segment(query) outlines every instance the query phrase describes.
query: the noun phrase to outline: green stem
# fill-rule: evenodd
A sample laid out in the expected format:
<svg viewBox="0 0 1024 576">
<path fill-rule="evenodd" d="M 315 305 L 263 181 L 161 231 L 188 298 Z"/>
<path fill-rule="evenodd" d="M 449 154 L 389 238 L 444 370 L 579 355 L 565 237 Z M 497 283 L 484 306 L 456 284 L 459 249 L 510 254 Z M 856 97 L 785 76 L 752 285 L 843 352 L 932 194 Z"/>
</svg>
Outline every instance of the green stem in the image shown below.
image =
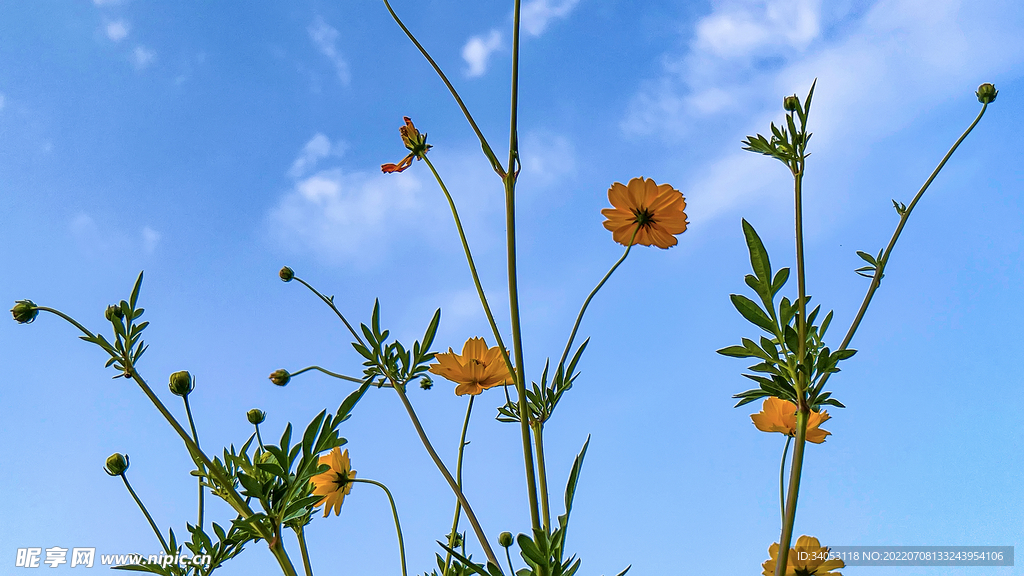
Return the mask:
<svg viewBox="0 0 1024 576">
<path fill-rule="evenodd" d="M 975 119 L 956 141 L 939 163 L 919 190 L 903 214 L 878 264 L 866 294 L 851 326 L 838 350 L 845 350 L 852 340 L 881 281 L 890 254 L 894 248 L 912 211 L 935 178 L 962 142 L 976 126 L 984 114 L 988 104 L 984 104 Z M 818 385 L 820 389 L 830 376 L 827 372 Z"/>
<path fill-rule="evenodd" d="M 306 576 L 312 576 L 312 570 L 309 558 L 306 542 L 304 536 L 304 531 L 301 525 L 294 528 L 300 547 L 300 551 L 302 559 L 304 571 Z"/>
<path fill-rule="evenodd" d="M 776 574 L 786 574 L 788 555 L 792 538 L 804 452 L 806 440 L 806 429 L 809 411 L 805 410 L 797 410 L 796 441 L 791 468 L 788 495 L 784 517 L 776 568 Z"/>
<path fill-rule="evenodd" d="M 588 296 L 583 304 L 575 322 L 564 351 L 556 368 L 563 368 L 575 337 L 589 303 L 610 277 L 628 256 L 640 227 L 638 224 L 623 255 L 619 258 Z M 565 376 L 567 379 L 570 375 Z"/>
<path fill-rule="evenodd" d="M 396 505 L 392 495 L 388 488 L 384 484 L 374 480 L 368 479 L 350 478 L 349 482 L 356 482 L 372 484 L 377 486 L 384 490 L 389 500 L 391 507 L 396 528 L 400 552 L 402 571 L 403 576 L 407 576 L 406 560 L 403 537 Z"/>
<path fill-rule="evenodd" d="M 398 16 L 392 8 L 388 0 L 384 0 L 385 5 L 393 18 L 430 64 L 449 90 L 458 104 L 477 136 L 481 144 L 483 152 L 490 162 L 492 167 L 499 176 L 504 178 L 506 174 L 478 126 L 457 91 L 440 68 Z"/>
<path fill-rule="evenodd" d="M 510 568 L 510 574 L 515 574 L 515 570 L 512 564 L 511 558 L 510 556 L 509 547 L 505 547 L 506 556 L 509 568 Z M 443 575 L 441 576 L 445 576 L 447 575 Z"/>
<path fill-rule="evenodd" d="M 402 386 L 394 386 L 423 444 L 431 458 L 448 483 L 465 510 L 466 515 L 485 554 L 490 562 L 498 566 L 497 558 L 494 554 L 483 530 L 462 490 L 432 446 Z"/>
<path fill-rule="evenodd" d="M 780 480 L 779 484 L 780 492 L 780 501 L 781 519 L 784 524 L 785 520 L 785 494 L 784 473 L 787 454 L 793 437 L 787 435 L 785 447 L 780 466 Z"/>
<path fill-rule="evenodd" d="M 462 487 L 462 469 L 464 449 L 467 444 L 466 439 L 467 432 L 474 401 L 476 395 L 470 395 L 460 439 L 456 471 L 456 480 L 460 490 Z M 455 549 L 455 539 L 461 514 L 461 501 L 457 499 L 453 522 L 451 530 L 449 534 L 449 548 Z M 452 556 L 450 551 L 446 553 L 444 570 L 441 576 L 447 576 Z"/>
<path fill-rule="evenodd" d="M 172 551 L 166 542 L 155 522 L 150 514 L 127 480 L 126 475 L 122 472 L 121 477 L 126 487 L 143 513 L 160 542 L 162 547 L 167 555 L 174 555 L 176 551 Z"/>
<path fill-rule="evenodd" d="M 348 381 L 362 384 L 365 380 L 357 378 L 335 373 L 318 366 L 310 366 L 295 372 L 290 372 L 290 376 L 294 377 L 307 371 L 312 370 L 317 370 L 323 373 L 336 378 Z"/>
<path fill-rule="evenodd" d="M 202 529 L 204 522 L 204 508 L 205 490 L 201 476 L 198 480 L 198 527 Z M 193 439 L 198 447 L 199 445 L 199 440 L 188 398 L 188 394 L 184 394 L 183 399 Z M 202 465 L 200 463 L 200 471 L 204 472 Z"/>
<path fill-rule="evenodd" d="M 550 533 L 550 519 L 548 485 L 546 477 L 546 469 L 543 445 L 543 422 L 538 421 L 533 424 L 534 439 L 537 456 L 537 461 L 538 479 L 540 490 L 540 499 L 542 522 L 542 526 L 545 533 Z"/>
<path fill-rule="evenodd" d="M 509 358 L 508 351 L 504 343 L 484 292 L 466 236 L 455 204 L 441 177 L 427 157 L 423 155 L 423 159 L 433 174 L 444 194 L 449 204 L 466 257 L 477 292 L 498 347 L 511 373 L 514 372 L 514 366 Z"/>
<path fill-rule="evenodd" d="M 293 276 L 293 279 L 304 285 L 315 294 L 332 309 L 343 322 L 358 343 L 365 346 L 365 344 L 360 336 L 334 304 L 333 300 L 333 296 L 329 298 L 325 296 L 309 284 L 297 276 Z M 358 382 L 363 382 L 360 380 L 355 380 Z"/>
<path fill-rule="evenodd" d="M 260 449 L 266 450 L 265 449 L 264 444 L 263 444 L 260 432 L 259 425 L 260 424 L 255 424 L 255 433 Z"/>
</svg>

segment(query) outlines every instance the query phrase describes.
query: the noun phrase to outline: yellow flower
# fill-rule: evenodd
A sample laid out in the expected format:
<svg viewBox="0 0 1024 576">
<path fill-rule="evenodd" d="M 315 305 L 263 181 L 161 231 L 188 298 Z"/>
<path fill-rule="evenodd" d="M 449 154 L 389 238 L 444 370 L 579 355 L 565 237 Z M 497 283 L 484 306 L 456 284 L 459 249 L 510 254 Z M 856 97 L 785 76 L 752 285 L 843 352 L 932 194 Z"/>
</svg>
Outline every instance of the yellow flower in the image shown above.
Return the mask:
<svg viewBox="0 0 1024 576">
<path fill-rule="evenodd" d="M 675 236 L 685 231 L 688 224 L 684 210 L 686 204 L 684 196 L 669 184 L 656 184 L 653 180 L 641 177 L 631 179 L 627 186 L 617 182 L 610 187 L 608 194 L 609 200 L 614 207 L 603 209 L 602 213 L 607 219 L 603 225 L 613 233 L 613 240 L 626 246 L 633 237 L 633 244 L 648 246 L 654 245 L 666 249 L 677 244 Z"/>
<path fill-rule="evenodd" d="M 456 395 L 476 395 L 487 389 L 513 380 L 498 346 L 488 348 L 483 338 L 475 337 L 466 341 L 461 355 L 455 354 L 451 347 L 448 353 L 436 353 L 435 358 L 439 363 L 430 365 L 429 371 L 458 384 L 455 390 Z"/>
<path fill-rule="evenodd" d="M 336 446 L 330 453 L 319 458 L 319 464 L 325 464 L 331 466 L 326 472 L 316 475 L 311 479 L 315 487 L 313 494 L 324 497 L 313 507 L 324 505 L 324 517 L 328 516 L 333 508 L 336 515 L 340 515 L 341 507 L 345 496 L 351 492 L 352 484 L 351 479 L 355 478 L 356 471 L 352 470 L 347 449 L 343 452 Z"/>
<path fill-rule="evenodd" d="M 792 437 L 796 436 L 796 414 L 797 408 L 794 403 L 774 397 L 767 397 L 764 402 L 761 412 L 751 415 L 752 422 L 759 430 L 767 432 L 779 432 Z M 819 428 L 820 424 L 830 419 L 827 411 L 816 412 L 812 411 L 808 418 L 806 434 L 806 441 L 814 443 L 823 443 L 827 435 L 832 435 L 827 431 Z"/>
<path fill-rule="evenodd" d="M 422 159 L 432 146 L 425 143 L 427 134 L 421 134 L 415 127 L 409 117 L 403 117 L 405 122 L 404 126 L 400 127 L 400 132 L 403 142 L 410 153 L 397 164 L 386 164 L 382 165 L 382 172 L 387 173 L 401 172 L 410 167 L 414 158 Z"/>
<path fill-rule="evenodd" d="M 845 563 L 839 559 L 828 559 L 829 548 L 821 546 L 817 538 L 804 535 L 798 538 L 795 548 L 791 548 L 787 558 L 786 576 L 843 576 L 838 572 L 832 572 L 832 570 L 845 567 Z M 763 576 L 775 576 L 779 543 L 773 543 L 769 549 L 770 559 L 762 564 Z"/>
</svg>

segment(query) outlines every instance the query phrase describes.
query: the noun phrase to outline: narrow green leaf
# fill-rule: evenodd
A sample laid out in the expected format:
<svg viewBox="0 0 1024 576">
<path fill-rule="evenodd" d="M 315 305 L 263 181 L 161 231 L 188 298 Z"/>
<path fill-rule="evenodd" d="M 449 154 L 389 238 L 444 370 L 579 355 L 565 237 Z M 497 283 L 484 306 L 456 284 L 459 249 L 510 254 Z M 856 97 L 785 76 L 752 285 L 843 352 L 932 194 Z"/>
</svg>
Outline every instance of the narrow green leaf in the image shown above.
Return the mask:
<svg viewBox="0 0 1024 576">
<path fill-rule="evenodd" d="M 130 301 L 129 305 L 131 309 L 135 309 L 143 278 L 143 272 L 140 271 L 140 273 L 136 281 L 134 286 L 130 297 Z M 124 311 L 126 316 L 130 316 L 128 311 Z"/>
<path fill-rule="evenodd" d="M 744 234 L 747 244 L 752 268 L 758 278 L 762 283 L 767 284 L 771 278 L 771 268 L 768 254 L 761 240 L 752 226 L 743 218 L 742 225 Z"/>
<path fill-rule="evenodd" d="M 784 286 L 788 279 L 790 273 L 789 268 L 784 267 L 777 271 L 771 285 L 771 298 L 772 300 L 779 291 Z"/>
<path fill-rule="evenodd" d="M 740 313 L 747 320 L 768 332 L 774 334 L 776 327 L 774 322 L 755 302 L 744 296 L 736 294 L 731 294 L 730 299 L 735 307 Z"/>
<path fill-rule="evenodd" d="M 757 355 L 750 353 L 747 349 L 742 346 L 736 346 L 734 345 L 717 350 L 717 353 L 727 356 L 739 358 L 757 357 Z"/>
</svg>

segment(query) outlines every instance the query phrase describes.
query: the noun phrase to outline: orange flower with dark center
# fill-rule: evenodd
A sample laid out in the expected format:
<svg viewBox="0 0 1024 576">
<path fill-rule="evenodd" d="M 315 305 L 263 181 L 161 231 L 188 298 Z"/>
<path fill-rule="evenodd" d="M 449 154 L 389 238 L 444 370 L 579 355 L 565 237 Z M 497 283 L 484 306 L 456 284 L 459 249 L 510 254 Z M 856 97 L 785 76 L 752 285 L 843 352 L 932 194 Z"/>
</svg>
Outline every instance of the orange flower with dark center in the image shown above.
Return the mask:
<svg viewBox="0 0 1024 576">
<path fill-rule="evenodd" d="M 750 415 L 753 423 L 759 430 L 767 432 L 779 432 L 792 437 L 796 437 L 796 405 L 792 402 L 774 397 L 767 397 L 764 402 L 760 413 Z M 808 417 L 806 433 L 806 441 L 814 443 L 823 443 L 830 432 L 819 428 L 821 424 L 831 418 L 826 411 L 817 412 L 811 411 Z"/>
<path fill-rule="evenodd" d="M 842 576 L 841 573 L 831 571 L 836 569 L 845 567 L 845 563 L 839 559 L 829 559 L 829 548 L 821 546 L 817 538 L 804 535 L 798 538 L 795 548 L 791 548 L 787 557 L 786 576 Z M 770 559 L 762 564 L 763 576 L 775 576 L 779 546 L 779 543 L 773 543 L 769 549 Z"/>
<path fill-rule="evenodd" d="M 652 179 L 632 178 L 627 185 L 616 182 L 609 188 L 608 197 L 614 207 L 601 210 L 606 219 L 604 226 L 613 233 L 613 240 L 624 245 L 637 244 L 648 246 L 654 245 L 666 249 L 677 244 L 675 236 L 685 231 L 688 224 L 684 210 L 686 206 L 685 198 L 680 192 L 668 184 L 657 185 Z"/>
<path fill-rule="evenodd" d="M 331 467 L 323 473 L 315 475 L 311 480 L 315 486 L 313 494 L 323 497 L 314 507 L 324 505 L 324 517 L 328 516 L 333 508 L 336 515 L 340 515 L 341 507 L 345 496 L 351 492 L 352 484 L 351 479 L 355 477 L 356 471 L 352 470 L 347 449 L 343 452 L 336 446 L 330 453 L 319 458 L 319 464 L 325 464 Z"/>
<path fill-rule="evenodd" d="M 456 395 L 476 395 L 490 388 L 513 380 L 498 346 L 488 348 L 484 339 L 477 337 L 466 341 L 461 355 L 457 354 L 450 347 L 448 353 L 436 353 L 435 358 L 439 363 L 430 365 L 429 371 L 458 384 L 455 390 Z"/>
<path fill-rule="evenodd" d="M 400 127 L 400 132 L 403 142 L 410 153 L 397 164 L 383 164 L 381 168 L 384 173 L 401 172 L 410 167 L 414 158 L 421 159 L 426 156 L 427 151 L 433 146 L 426 144 L 427 134 L 419 132 L 415 127 L 409 117 L 403 117 L 405 122 L 404 126 Z"/>
</svg>

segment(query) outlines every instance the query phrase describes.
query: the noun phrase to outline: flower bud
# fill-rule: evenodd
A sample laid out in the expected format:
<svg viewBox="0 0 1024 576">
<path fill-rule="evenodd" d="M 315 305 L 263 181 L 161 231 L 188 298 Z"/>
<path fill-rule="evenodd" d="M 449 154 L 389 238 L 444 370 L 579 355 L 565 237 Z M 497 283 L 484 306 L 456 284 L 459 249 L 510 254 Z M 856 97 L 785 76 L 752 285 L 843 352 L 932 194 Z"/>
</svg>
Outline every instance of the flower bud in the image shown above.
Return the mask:
<svg viewBox="0 0 1024 576">
<path fill-rule="evenodd" d="M 512 534 L 507 531 L 500 533 L 498 537 L 498 542 L 503 548 L 507 548 L 511 546 L 513 539 Z"/>
<path fill-rule="evenodd" d="M 432 380 L 429 377 L 425 376 L 420 380 L 420 385 L 421 389 L 425 390 L 429 390 L 432 388 L 433 384 Z"/>
<path fill-rule="evenodd" d="M 265 413 L 261 410 L 253 408 L 247 412 L 247 418 L 250 423 L 254 425 L 257 425 L 261 423 L 265 420 Z"/>
<path fill-rule="evenodd" d="M 284 386 L 288 384 L 291 377 L 290 373 L 286 370 L 282 369 L 279 369 L 271 373 L 269 377 L 272 382 L 276 385 L 280 386 Z"/>
<path fill-rule="evenodd" d="M 124 315 L 122 309 L 117 305 L 111 305 L 106 308 L 105 313 L 105 318 L 109 321 L 113 321 L 115 317 L 119 319 L 123 318 Z"/>
<path fill-rule="evenodd" d="M 455 533 L 451 539 L 452 541 L 451 548 L 460 548 L 463 544 L 463 536 L 459 533 Z"/>
<path fill-rule="evenodd" d="M 121 476 L 125 473 L 129 466 L 129 459 L 126 454 L 114 453 L 106 459 L 105 470 L 110 476 Z"/>
<path fill-rule="evenodd" d="M 187 371 L 179 371 L 171 374 L 169 384 L 169 389 L 173 394 L 184 397 L 193 391 L 194 387 L 194 382 L 191 374 Z"/>
<path fill-rule="evenodd" d="M 993 84 L 989 83 L 982 83 L 976 92 L 979 102 L 986 104 L 993 102 L 995 100 L 998 93 Z"/>
<path fill-rule="evenodd" d="M 798 97 L 795 95 L 784 97 L 784 110 L 791 112 L 798 110 L 800 106 Z"/>
<path fill-rule="evenodd" d="M 11 310 L 14 319 L 19 323 L 31 323 L 36 318 L 38 311 L 34 303 L 30 300 L 19 300 Z"/>
<path fill-rule="evenodd" d="M 285 266 L 279 271 L 279 276 L 284 282 L 288 282 L 292 280 L 294 276 L 294 271 L 289 267 Z"/>
</svg>

